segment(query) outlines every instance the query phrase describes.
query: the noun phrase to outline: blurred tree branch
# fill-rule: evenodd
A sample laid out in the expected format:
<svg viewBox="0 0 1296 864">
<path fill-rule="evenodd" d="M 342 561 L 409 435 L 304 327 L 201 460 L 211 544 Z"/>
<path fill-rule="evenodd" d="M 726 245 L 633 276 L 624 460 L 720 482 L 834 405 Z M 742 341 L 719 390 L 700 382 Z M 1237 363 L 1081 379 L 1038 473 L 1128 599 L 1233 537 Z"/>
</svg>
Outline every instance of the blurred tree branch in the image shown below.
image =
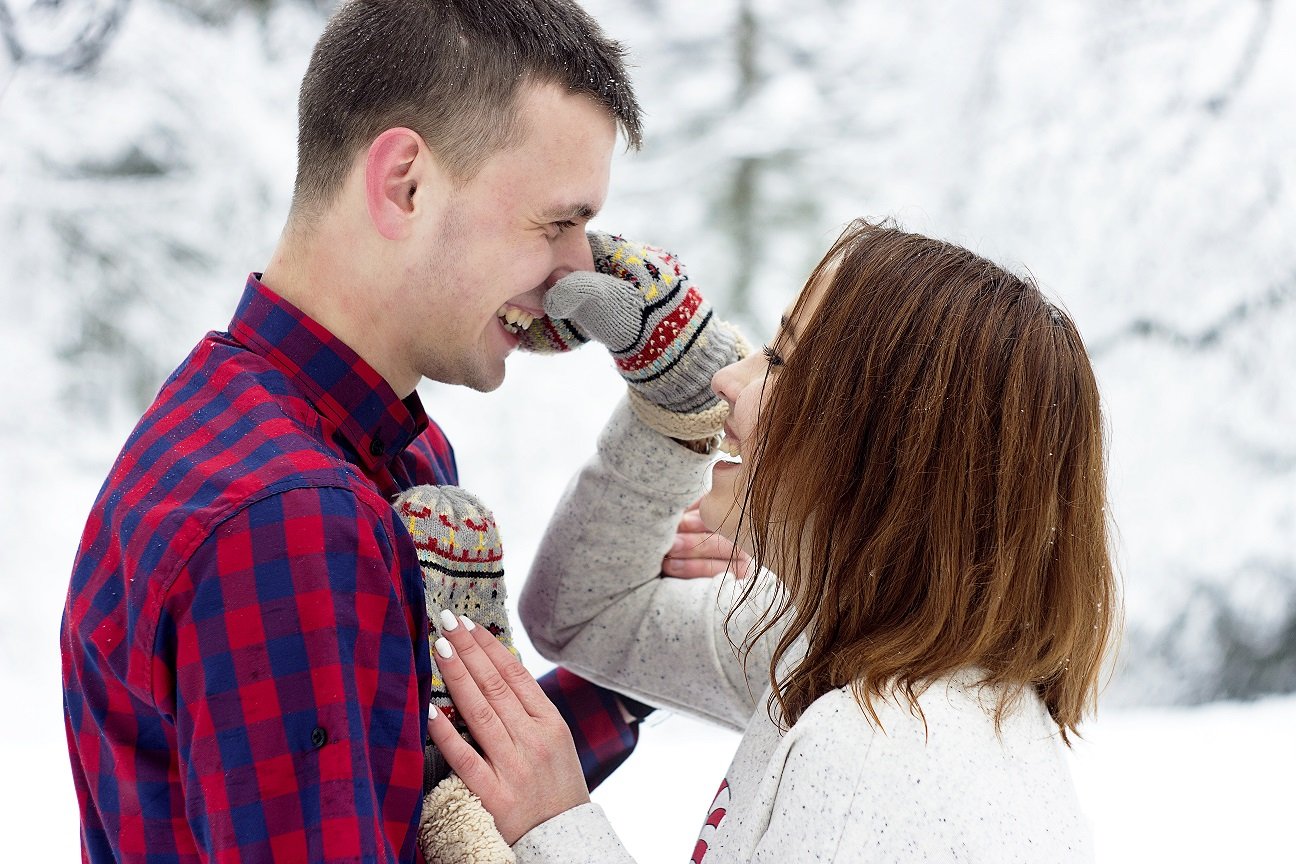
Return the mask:
<svg viewBox="0 0 1296 864">
<path fill-rule="evenodd" d="M 1213 347 L 1234 329 L 1262 316 L 1269 316 L 1296 300 L 1296 273 L 1259 295 L 1241 300 L 1208 326 L 1195 333 L 1187 333 L 1165 322 L 1145 317 L 1134 319 L 1120 330 L 1104 339 L 1096 342 L 1089 349 L 1097 358 L 1130 338 L 1155 340 L 1188 350 L 1203 350 Z"/>
<path fill-rule="evenodd" d="M 3 37 L 4 43 L 11 60 L 16 63 L 22 56 L 22 47 L 17 38 L 16 29 L 12 14 L 4 0 L 0 0 L 0 37 Z"/>
<path fill-rule="evenodd" d="M 1207 111 L 1215 116 L 1221 114 L 1244 87 L 1255 68 L 1257 60 L 1268 36 L 1273 15 L 1273 0 L 1257 0 L 1258 9 L 1246 44 L 1231 77 L 1218 93 L 1208 99 L 1205 104 Z"/>
<path fill-rule="evenodd" d="M 10 0 L 0 0 L 0 37 L 14 65 L 32 64 L 45 66 L 64 73 L 81 72 L 93 66 L 108 48 L 130 4 L 130 0 L 70 0 L 36 0 L 28 8 L 27 20 L 20 21 L 10 6 Z M 43 44 L 31 31 L 54 31 L 50 44 Z"/>
<path fill-rule="evenodd" d="M 750 297 L 757 259 L 758 242 L 756 222 L 759 177 L 762 167 L 760 158 L 747 156 L 737 159 L 725 203 L 734 247 L 733 261 L 735 268 L 731 285 L 730 303 L 733 315 L 744 319 L 750 310 Z M 756 93 L 759 81 L 758 58 L 759 27 L 750 0 L 740 0 L 735 35 L 738 76 L 734 111 L 740 110 Z"/>
</svg>

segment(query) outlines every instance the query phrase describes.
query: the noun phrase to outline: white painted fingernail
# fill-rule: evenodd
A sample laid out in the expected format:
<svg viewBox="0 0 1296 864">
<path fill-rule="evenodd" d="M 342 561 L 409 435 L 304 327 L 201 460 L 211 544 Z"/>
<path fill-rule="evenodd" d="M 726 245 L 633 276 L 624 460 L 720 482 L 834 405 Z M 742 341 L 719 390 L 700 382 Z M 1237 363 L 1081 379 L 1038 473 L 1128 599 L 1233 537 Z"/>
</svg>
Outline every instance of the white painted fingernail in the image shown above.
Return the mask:
<svg viewBox="0 0 1296 864">
<path fill-rule="evenodd" d="M 453 653 L 453 649 L 450 643 L 444 637 L 440 637 L 435 640 L 434 646 L 437 653 L 442 659 L 448 659 L 452 657 Z"/>
<path fill-rule="evenodd" d="M 452 611 L 445 609 L 440 612 L 441 629 L 444 631 L 452 631 L 458 627 L 458 621 Z"/>
<path fill-rule="evenodd" d="M 469 618 L 465 615 L 461 615 L 460 618 L 466 630 L 471 631 L 475 629 L 477 625 Z"/>
</svg>

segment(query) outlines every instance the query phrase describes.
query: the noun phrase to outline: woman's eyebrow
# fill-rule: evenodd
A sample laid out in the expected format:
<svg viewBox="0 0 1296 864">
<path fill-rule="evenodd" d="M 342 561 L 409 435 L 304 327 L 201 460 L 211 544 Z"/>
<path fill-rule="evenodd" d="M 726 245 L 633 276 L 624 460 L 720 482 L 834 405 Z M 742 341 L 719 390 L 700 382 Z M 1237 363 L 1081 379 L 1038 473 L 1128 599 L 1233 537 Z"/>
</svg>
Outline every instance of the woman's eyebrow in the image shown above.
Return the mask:
<svg viewBox="0 0 1296 864">
<path fill-rule="evenodd" d="M 780 319 L 780 332 L 785 334 L 793 342 L 797 341 L 797 335 L 788 315 L 782 315 Z"/>
</svg>

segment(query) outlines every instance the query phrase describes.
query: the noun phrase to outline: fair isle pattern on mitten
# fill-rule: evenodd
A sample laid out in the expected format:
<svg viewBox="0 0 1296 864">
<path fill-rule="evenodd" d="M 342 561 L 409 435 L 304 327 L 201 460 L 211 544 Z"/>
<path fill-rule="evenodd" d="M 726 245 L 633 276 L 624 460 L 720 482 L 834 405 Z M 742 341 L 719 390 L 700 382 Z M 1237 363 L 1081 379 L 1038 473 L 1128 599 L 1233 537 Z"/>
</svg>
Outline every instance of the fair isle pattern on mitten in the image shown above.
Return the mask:
<svg viewBox="0 0 1296 864">
<path fill-rule="evenodd" d="M 662 249 L 604 233 L 590 232 L 588 236 L 597 272 L 573 272 L 556 283 L 544 297 L 548 318 L 567 321 L 575 330 L 608 346 L 622 377 L 642 401 L 690 419 L 689 441 L 709 437 L 719 432 L 728 409 L 710 388 L 712 374 L 739 358 L 734 329 L 716 319 L 711 306 L 690 282 L 687 271 L 678 258 Z"/>
<path fill-rule="evenodd" d="M 721 402 L 709 388 L 713 372 L 737 358 L 730 332 L 713 326 L 714 310 L 691 283 L 686 269 L 678 257 L 662 249 L 611 235 L 590 233 L 596 271 L 635 286 L 642 299 L 635 332 L 621 344 L 607 343 L 626 382 L 649 402 L 678 414 L 693 414 Z"/>
<path fill-rule="evenodd" d="M 516 655 L 506 611 L 502 544 L 493 514 L 481 501 L 461 487 L 424 485 L 412 488 L 400 494 L 393 504 L 414 542 L 424 580 L 425 604 L 432 632 L 436 630 L 440 612 L 446 608 L 457 616 L 466 615 L 476 624 L 485 627 Z M 442 711 L 466 739 L 470 738 L 433 663 L 430 707 Z M 426 752 L 425 791 L 445 777 L 450 769 L 434 746 L 429 745 Z"/>
<path fill-rule="evenodd" d="M 572 322 L 547 316 L 536 317 L 529 327 L 520 335 L 519 350 L 543 354 L 566 352 L 580 347 L 589 341 L 589 337 L 582 333 Z"/>
<path fill-rule="evenodd" d="M 491 815 L 457 775 L 452 774 L 426 793 L 417 831 L 418 845 L 427 864 L 515 864 L 516 856 L 499 832 Z"/>
<path fill-rule="evenodd" d="M 729 410 L 728 404 L 720 399 L 715 405 L 695 412 L 685 414 L 667 410 L 650 402 L 632 388 L 629 392 L 628 401 L 636 416 L 648 427 L 670 438 L 683 441 L 701 441 L 721 435 Z M 723 321 L 716 321 L 717 326 L 730 330 L 739 361 L 749 355 L 751 348 L 742 333 L 735 326 Z M 725 449 L 724 441 L 718 441 L 719 449 Z"/>
</svg>

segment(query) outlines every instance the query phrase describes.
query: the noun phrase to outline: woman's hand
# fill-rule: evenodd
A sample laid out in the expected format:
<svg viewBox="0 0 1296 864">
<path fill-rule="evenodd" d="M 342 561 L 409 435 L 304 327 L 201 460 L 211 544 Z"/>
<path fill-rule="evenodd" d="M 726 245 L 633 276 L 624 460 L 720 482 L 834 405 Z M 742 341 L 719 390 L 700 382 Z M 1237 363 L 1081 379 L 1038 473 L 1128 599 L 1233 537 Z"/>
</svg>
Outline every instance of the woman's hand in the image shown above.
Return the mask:
<svg viewBox="0 0 1296 864">
<path fill-rule="evenodd" d="M 570 731 L 561 715 L 523 664 L 483 627 L 445 613 L 441 616 L 442 638 L 436 640 L 434 658 L 458 712 L 480 748 L 480 753 L 463 740 L 440 710 L 431 712 L 428 728 L 434 743 L 467 787 L 480 798 L 506 842 L 511 845 L 538 824 L 590 800 Z"/>
<path fill-rule="evenodd" d="M 691 281 L 684 265 L 674 255 L 660 248 L 603 232 L 587 232 L 595 270 L 571 272 L 551 286 L 544 296 L 545 318 L 537 318 L 523 334 L 522 348 L 541 351 L 568 350 L 592 339 L 607 347 L 630 390 L 630 406 L 650 428 L 681 441 L 703 441 L 721 433 L 729 406 L 710 389 L 713 374 L 744 356 L 749 349 L 739 330 L 715 317 L 712 307 Z"/>
<path fill-rule="evenodd" d="M 679 523 L 673 543 L 662 563 L 662 574 L 677 578 L 710 578 L 729 570 L 738 578 L 745 578 L 753 572 L 754 566 L 751 557 L 723 535 L 708 530 L 703 523 L 699 511 L 699 505 L 695 502 L 684 513 Z"/>
</svg>

